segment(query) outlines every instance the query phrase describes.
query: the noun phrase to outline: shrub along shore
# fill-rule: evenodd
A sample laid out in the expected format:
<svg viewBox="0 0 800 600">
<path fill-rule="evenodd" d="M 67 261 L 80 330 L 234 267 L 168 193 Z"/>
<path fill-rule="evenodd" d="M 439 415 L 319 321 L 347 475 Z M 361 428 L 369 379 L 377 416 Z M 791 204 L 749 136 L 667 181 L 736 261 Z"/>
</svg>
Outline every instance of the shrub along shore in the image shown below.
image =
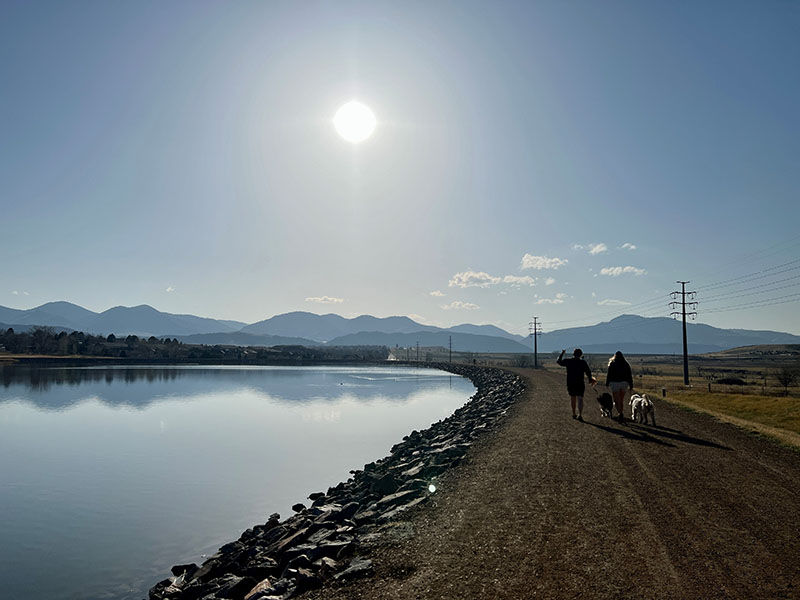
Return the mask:
<svg viewBox="0 0 800 600">
<path fill-rule="evenodd" d="M 389 456 L 368 464 L 361 470 L 351 471 L 353 477 L 325 491 L 309 494 L 310 506 L 300 503 L 293 506 L 294 515 L 283 521 L 276 512 L 265 522 L 245 531 L 238 540 L 226 544 L 200 566 L 193 563 L 171 567 L 173 576 L 156 584 L 149 592 L 150 600 L 258 600 L 289 599 L 308 589 L 319 587 L 329 580 L 342 580 L 369 575 L 372 571 L 372 562 L 359 556 L 360 546 L 380 538 L 380 527 L 409 509 L 425 503 L 435 491 L 435 478 L 459 463 L 475 440 L 495 427 L 524 390 L 523 379 L 504 370 L 465 365 L 435 363 L 427 365 L 469 378 L 478 389 L 469 401 L 450 416 L 421 431 L 414 431 L 393 447 Z"/>
</svg>

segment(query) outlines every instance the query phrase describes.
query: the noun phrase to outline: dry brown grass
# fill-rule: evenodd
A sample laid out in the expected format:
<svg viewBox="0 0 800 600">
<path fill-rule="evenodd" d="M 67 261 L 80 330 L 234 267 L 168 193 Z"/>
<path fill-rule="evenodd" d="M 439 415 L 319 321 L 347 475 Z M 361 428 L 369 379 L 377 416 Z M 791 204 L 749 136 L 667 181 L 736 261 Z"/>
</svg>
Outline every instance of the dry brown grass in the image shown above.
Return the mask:
<svg viewBox="0 0 800 600">
<path fill-rule="evenodd" d="M 666 401 L 694 410 L 712 415 L 722 421 L 730 423 L 747 430 L 774 438 L 800 450 L 800 408 L 796 399 L 780 397 L 738 396 L 735 400 L 733 394 L 705 394 L 688 392 L 667 397 Z M 765 400 L 763 404 L 757 404 L 757 400 Z"/>
</svg>

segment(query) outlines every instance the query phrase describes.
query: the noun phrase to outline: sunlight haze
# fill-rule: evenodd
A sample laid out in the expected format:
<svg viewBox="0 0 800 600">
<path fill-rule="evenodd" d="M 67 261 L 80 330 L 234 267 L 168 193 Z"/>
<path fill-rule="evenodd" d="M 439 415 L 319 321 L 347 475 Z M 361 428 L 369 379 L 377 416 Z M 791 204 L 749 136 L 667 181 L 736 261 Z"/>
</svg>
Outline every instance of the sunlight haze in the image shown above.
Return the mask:
<svg viewBox="0 0 800 600">
<path fill-rule="evenodd" d="M 668 317 L 670 294 L 683 279 L 698 293 L 698 322 L 726 328 L 770 329 L 800 334 L 798 279 L 756 289 L 743 289 L 797 275 L 800 235 L 797 231 L 800 143 L 800 85 L 795 74 L 800 50 L 800 4 L 779 2 L 642 3 L 638 2 L 241 2 L 11 3 L 0 8 L 0 213 L 3 217 L 0 305 L 25 309 L 61 299 L 97 311 L 146 303 L 162 311 L 252 322 L 290 311 L 384 316 L 405 314 L 424 324 L 490 323 L 523 335 L 535 314 L 547 330 L 607 321 L 623 313 Z M 720 282 L 784 269 L 785 274 L 736 288 L 713 288 Z M 357 107 L 354 117 L 334 117 L 343 106 Z"/>
</svg>

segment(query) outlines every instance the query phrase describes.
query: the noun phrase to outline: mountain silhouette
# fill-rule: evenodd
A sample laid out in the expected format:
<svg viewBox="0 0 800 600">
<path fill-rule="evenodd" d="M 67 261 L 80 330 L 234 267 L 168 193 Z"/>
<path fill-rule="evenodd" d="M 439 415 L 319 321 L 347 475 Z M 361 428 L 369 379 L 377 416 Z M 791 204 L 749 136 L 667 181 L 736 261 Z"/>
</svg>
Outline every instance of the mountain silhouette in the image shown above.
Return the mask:
<svg viewBox="0 0 800 600">
<path fill-rule="evenodd" d="M 304 311 L 285 313 L 251 324 L 241 322 L 162 312 L 148 305 L 129 307 L 117 306 L 100 313 L 61 300 L 25 310 L 0 307 L 0 325 L 5 329 L 25 330 L 38 325 L 52 326 L 59 330 L 74 330 L 97 334 L 175 337 L 186 343 L 213 345 L 263 346 L 286 345 L 379 345 L 408 347 L 417 345 L 447 347 L 452 335 L 454 350 L 470 352 L 531 352 L 531 338 L 510 333 L 494 325 L 461 324 L 450 328 L 442 328 L 419 323 L 405 316 L 377 317 L 369 315 L 348 318 L 332 313 L 320 315 Z M 587 353 L 609 353 L 619 350 L 629 353 L 668 354 L 682 352 L 681 322 L 664 317 L 643 317 L 636 315 L 622 315 L 609 321 L 590 326 L 562 329 L 542 334 L 538 341 L 539 350 L 544 353 L 580 347 Z M 800 343 L 800 336 L 780 332 L 737 329 L 722 329 L 703 324 L 688 323 L 687 328 L 690 353 L 718 351 L 748 345 Z"/>
<path fill-rule="evenodd" d="M 0 306 L 0 322 L 26 327 L 39 326 L 53 326 L 96 334 L 135 335 L 147 337 L 154 335 L 158 337 L 218 332 L 230 332 L 239 330 L 246 323 L 235 321 L 229 321 L 198 317 L 193 315 L 165 313 L 146 305 L 131 307 L 114 307 L 101 313 L 97 313 L 68 302 L 61 301 L 47 303 L 28 310 L 19 310 Z"/>
<path fill-rule="evenodd" d="M 596 325 L 558 330 L 540 335 L 538 345 L 543 352 L 557 351 L 579 347 L 585 352 L 590 353 L 623 351 L 629 353 L 652 354 L 682 353 L 682 325 L 680 321 L 665 317 L 644 317 L 626 314 Z M 705 324 L 687 323 L 688 348 L 690 353 L 712 352 L 747 345 L 799 343 L 800 336 L 779 332 L 716 328 Z"/>
<path fill-rule="evenodd" d="M 377 331 L 385 333 L 409 333 L 417 331 L 434 331 L 440 329 L 422 325 L 405 316 L 397 316 L 380 318 L 368 315 L 364 315 L 350 319 L 334 314 L 318 315 L 310 312 L 298 311 L 283 314 L 249 325 L 240 330 L 245 333 L 277 335 L 282 336 L 310 338 L 319 342 L 327 342 L 338 337 L 356 333 Z"/>
</svg>

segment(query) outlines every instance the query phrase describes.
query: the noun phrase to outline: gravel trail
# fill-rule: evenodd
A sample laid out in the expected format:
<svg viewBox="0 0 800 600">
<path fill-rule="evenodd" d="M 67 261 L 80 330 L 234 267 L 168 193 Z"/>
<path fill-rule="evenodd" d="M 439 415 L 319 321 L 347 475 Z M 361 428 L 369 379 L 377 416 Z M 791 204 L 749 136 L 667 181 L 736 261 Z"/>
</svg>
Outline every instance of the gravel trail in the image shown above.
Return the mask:
<svg viewBox="0 0 800 600">
<path fill-rule="evenodd" d="M 319 600 L 440 598 L 444 599 L 605 598 L 800 598 L 800 453 L 706 416 L 656 401 L 658 428 L 603 419 L 589 391 L 583 423 L 572 420 L 563 374 L 516 370 L 528 379 L 528 389 L 497 432 L 475 445 L 461 465 L 442 478 L 433 501 L 409 514 L 408 520 L 392 524 L 366 555 L 374 561 L 375 575 L 371 578 L 309 592 L 302 597 Z"/>
</svg>

